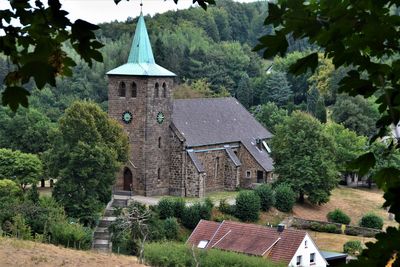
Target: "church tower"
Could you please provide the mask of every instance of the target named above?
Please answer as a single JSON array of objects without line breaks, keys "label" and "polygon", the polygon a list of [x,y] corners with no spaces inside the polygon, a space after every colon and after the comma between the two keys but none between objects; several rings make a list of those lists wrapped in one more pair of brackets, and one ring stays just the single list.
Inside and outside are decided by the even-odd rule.
[{"label": "church tower", "polygon": [[117,175],[116,190],[133,190],[134,193],[147,196],[168,194],[169,182],[169,144],[170,132],[169,128],[172,118],[172,97],[173,79],[176,75],[155,63],[152,50],[143,15],[141,12],[136,29],[127,63],[112,70],[107,73],[109,81],[108,88],[108,108],[109,116],[120,122],[129,136],[129,160]]}]

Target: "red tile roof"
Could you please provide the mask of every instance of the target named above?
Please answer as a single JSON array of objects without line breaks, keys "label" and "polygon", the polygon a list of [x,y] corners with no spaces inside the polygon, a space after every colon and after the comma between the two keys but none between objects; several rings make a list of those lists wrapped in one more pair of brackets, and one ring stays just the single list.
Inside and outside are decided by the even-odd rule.
[{"label": "red tile roof", "polygon": [[201,220],[189,238],[187,243],[197,246],[201,240],[210,240],[206,248],[216,248],[229,251],[233,251],[258,256],[266,256],[274,261],[289,263],[306,235],[306,231],[291,229],[286,229],[279,233],[276,228],[272,228],[258,225],[242,223],[230,221],[225,221],[218,223],[209,221]]}]

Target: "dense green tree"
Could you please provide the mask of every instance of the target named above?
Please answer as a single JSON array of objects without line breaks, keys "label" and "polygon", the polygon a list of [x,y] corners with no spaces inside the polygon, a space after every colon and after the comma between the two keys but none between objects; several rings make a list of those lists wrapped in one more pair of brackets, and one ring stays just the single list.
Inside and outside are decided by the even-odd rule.
[{"label": "dense green tree", "polygon": [[111,187],[115,179],[115,173],[127,158],[128,140],[121,126],[113,120],[94,103],[84,101],[73,103],[60,120],[59,127],[51,148],[46,154],[50,174],[58,178],[53,193],[54,197],[63,205],[68,215],[79,219],[86,224],[91,224],[95,221],[97,214],[109,200],[111,196]]},{"label": "dense green tree", "polygon": [[[274,25],[274,36],[262,36],[256,50],[265,49],[264,56],[269,57],[279,53],[283,56],[288,46],[286,36],[291,33],[296,38],[308,38],[311,44],[318,46],[324,51],[324,56],[331,59],[336,68],[351,66],[352,70],[340,82],[340,91],[355,95],[359,94],[365,97],[369,97],[374,94],[379,96],[376,100],[381,116],[376,124],[379,131],[371,140],[385,136],[388,125],[397,125],[400,119],[399,104],[396,100],[400,96],[399,83],[399,60],[397,56],[400,51],[398,44],[400,39],[400,31],[398,18],[399,12],[398,3],[391,1],[311,1],[304,5],[302,1],[281,1],[269,4],[269,15],[265,21],[265,25]],[[399,252],[400,236],[400,229],[396,227],[387,227],[386,232],[375,235],[377,241],[373,243],[367,243],[367,249],[362,252],[357,261],[350,262],[350,266],[398,266],[400,262]],[[384,197],[386,201],[383,206],[389,207],[389,211],[395,214],[396,221],[400,223],[400,201],[398,197],[400,190],[400,169],[396,168],[384,167],[373,176],[379,187],[385,191]],[[318,65],[318,53],[312,53],[296,62],[291,68],[293,73],[301,74],[309,69],[314,70]],[[358,158],[353,164],[359,171],[362,176],[377,164],[377,160],[372,152],[368,152]],[[394,146],[389,146],[386,150],[391,150]]]},{"label": "dense green tree", "polygon": [[262,85],[261,83],[262,88],[260,94],[261,103],[263,104],[269,102],[274,102],[277,106],[281,107],[287,104],[292,94],[291,87],[286,77],[286,73],[278,71],[273,71],[272,73],[267,75],[261,79]]},{"label": "dense green tree", "polygon": [[320,122],[325,123],[327,122],[327,110],[325,106],[324,102],[322,98],[319,98],[317,101],[315,109],[315,116]]},{"label": "dense green tree", "polygon": [[238,194],[236,198],[235,213],[236,217],[240,219],[242,221],[247,221],[254,222],[258,220],[259,218],[259,214],[261,207],[260,197],[259,196],[256,192],[252,191],[243,191]]},{"label": "dense green tree", "polygon": [[43,152],[49,148],[49,135],[53,125],[47,117],[38,111],[32,108],[28,109],[20,108],[15,114],[6,108],[0,106],[0,147],[13,149],[29,153],[38,153]]},{"label": "dense green tree", "polygon": [[299,104],[306,101],[308,89],[309,89],[309,85],[308,80],[311,76],[311,72],[306,73],[298,76],[293,75],[289,70],[289,67],[299,59],[308,54],[310,52],[293,52],[288,54],[284,57],[277,57],[274,59],[273,68],[274,71],[278,71],[286,73],[290,86],[294,96],[294,103]]},{"label": "dense green tree", "polygon": [[26,153],[21,152],[17,150],[15,151],[8,149],[0,149],[0,179],[10,179],[14,181],[21,186],[24,191],[25,187],[29,184],[37,183],[42,177],[43,173],[43,166],[41,161],[37,155]]},{"label": "dense green tree", "polygon": [[342,125],[332,122],[330,122],[325,125],[325,130],[327,134],[333,138],[335,145],[335,160],[338,171],[342,172],[344,175],[348,170],[347,165],[350,161],[354,160],[359,156],[366,151],[367,147],[367,137],[357,135],[354,131],[349,130]]},{"label": "dense green tree", "polygon": [[316,204],[328,203],[331,190],[335,187],[338,181],[338,177],[334,160],[334,142],[331,137],[326,134],[322,124],[310,115],[299,111],[295,111],[281,124],[276,127],[275,135],[271,142],[272,150],[272,155],[275,162],[275,171],[279,176],[278,182],[288,183],[297,194],[300,202],[304,201],[304,196],[307,195],[310,202]]},{"label": "dense green tree", "polygon": [[354,131],[359,135],[362,135],[370,137],[376,133],[375,123],[379,118],[379,112],[377,106],[372,103],[373,100],[369,101],[360,96],[353,97],[349,96],[343,94],[343,95],[338,96],[337,100],[335,104],[332,108],[332,119],[336,122],[342,124],[347,128]]},{"label": "dense green tree", "polygon": [[283,123],[286,118],[288,115],[287,111],[284,109],[279,108],[275,103],[268,102],[268,103],[258,106],[257,107],[253,109],[253,114],[255,114],[256,119],[260,122],[269,130],[275,133],[275,129],[276,125]]},{"label": "dense green tree", "polygon": [[237,88],[236,97],[241,103],[244,107],[249,108],[252,104],[253,103],[252,98],[252,94],[250,86],[250,82],[249,78],[247,74],[244,74],[240,80]]}]

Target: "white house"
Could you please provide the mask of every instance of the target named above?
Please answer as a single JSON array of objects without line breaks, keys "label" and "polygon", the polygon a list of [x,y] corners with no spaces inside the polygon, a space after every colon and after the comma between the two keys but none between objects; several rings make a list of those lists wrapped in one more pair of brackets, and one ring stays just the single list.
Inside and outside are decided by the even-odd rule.
[{"label": "white house", "polygon": [[286,263],[289,266],[300,266],[325,267],[328,265],[325,259],[312,239],[306,231],[293,229],[286,229],[282,224],[276,228],[230,221],[224,221],[221,223],[211,221],[201,220],[192,233],[187,241],[188,244],[193,245],[201,249],[208,249],[213,248],[267,258],[273,261]]}]

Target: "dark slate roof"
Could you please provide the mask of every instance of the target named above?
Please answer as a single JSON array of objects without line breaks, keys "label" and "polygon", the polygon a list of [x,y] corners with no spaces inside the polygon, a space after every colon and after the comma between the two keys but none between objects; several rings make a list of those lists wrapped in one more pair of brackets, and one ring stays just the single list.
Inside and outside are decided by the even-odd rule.
[{"label": "dark slate roof", "polygon": [[268,171],[272,170],[272,160],[265,151],[257,149],[255,143],[256,139],[267,139],[272,137],[272,134],[259,123],[235,98],[230,97],[228,98],[185,99],[174,101],[173,110],[173,123],[176,128],[185,139],[187,147],[190,147],[238,142],[242,142],[256,160],[264,169]]},{"label": "dark slate roof", "polygon": [[196,168],[199,173],[201,173],[205,171],[203,166],[196,156],[194,151],[188,151],[188,154]]},{"label": "dark slate roof", "polygon": [[258,256],[265,256],[274,261],[289,263],[295,254],[306,235],[305,230],[285,229],[280,234],[276,228],[230,221],[224,221],[220,224],[213,222],[201,220],[192,233],[187,242],[192,245],[197,246],[201,240],[205,240],[209,241],[206,248],[216,248],[229,251],[233,251]]},{"label": "dark slate roof", "polygon": [[239,159],[229,146],[225,146],[225,149],[230,159],[232,160],[236,167],[241,166],[241,163]]}]

